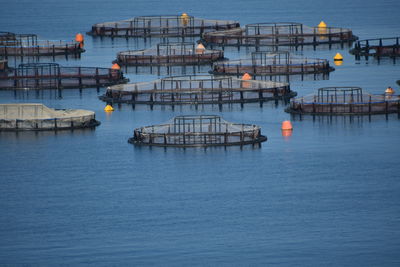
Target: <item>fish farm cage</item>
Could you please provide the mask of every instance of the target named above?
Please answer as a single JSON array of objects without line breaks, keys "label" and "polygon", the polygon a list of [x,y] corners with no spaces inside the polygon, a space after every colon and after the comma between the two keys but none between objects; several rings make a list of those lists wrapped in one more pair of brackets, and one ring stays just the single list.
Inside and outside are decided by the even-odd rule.
[{"label": "fish farm cage", "polygon": [[123,65],[146,66],[155,65],[182,65],[205,64],[210,64],[213,62],[224,58],[224,52],[219,50],[197,49],[196,48],[194,43],[161,43],[154,47],[143,50],[135,50],[119,52],[117,55],[116,63]]},{"label": "fish farm cage", "polygon": [[166,147],[198,147],[221,146],[241,146],[250,144],[254,145],[265,141],[268,139],[261,134],[261,128],[256,125],[232,123],[224,120],[219,116],[213,115],[199,115],[193,116],[188,115],[184,116],[178,116],[163,124],[159,125],[153,125],[135,129],[133,137],[128,140],[128,142],[137,145],[159,146]]},{"label": "fish farm cage", "polygon": [[44,56],[71,55],[78,56],[85,51],[82,46],[82,43],[74,41],[52,40],[42,40],[38,39],[37,35],[33,34],[17,34],[4,32],[0,32],[0,55],[5,57],[12,56],[24,57],[25,56]]},{"label": "fish farm cage", "polygon": [[195,104],[214,104],[237,103],[255,102],[279,99],[287,99],[296,95],[296,93],[290,90],[289,84],[269,81],[245,80],[229,77],[220,76],[216,77],[207,75],[196,76],[187,76],[171,77],[160,79],[150,82],[146,82],[118,85],[108,87],[106,92],[100,99],[109,103],[124,103],[158,105]]},{"label": "fish farm cage", "polygon": [[368,115],[377,114],[400,113],[400,96],[388,94],[379,95],[375,95],[364,92],[360,87],[326,87],[318,89],[317,94],[291,99],[289,107],[284,111],[294,114],[329,115]]},{"label": "fish farm cage", "polygon": [[316,46],[322,44],[345,43],[351,43],[359,38],[352,34],[352,30],[344,28],[330,27],[311,27],[299,23],[287,22],[280,22],[276,23],[259,23],[246,25],[245,28],[238,28],[204,33],[201,40],[204,44],[209,45],[234,46],[295,46],[312,45]]},{"label": "fish farm cage", "polygon": [[56,63],[27,63],[25,64],[20,64],[17,68],[11,69],[1,74],[0,75],[0,89],[12,90],[17,89],[54,89],[75,88],[96,87],[107,86],[127,82],[120,70],[108,68],[88,67],[63,67]]},{"label": "fish farm cage", "polygon": [[250,59],[229,60],[214,63],[213,66],[212,74],[235,75],[240,75],[246,73],[254,75],[285,75],[308,74],[329,73],[335,69],[329,65],[329,61],[325,59],[306,58],[293,56],[288,52],[252,52]]},{"label": "fish farm cage", "polygon": [[60,110],[48,108],[42,104],[37,104],[26,103],[22,104],[0,104],[0,131],[23,131],[30,130],[34,131],[49,130],[60,130],[84,128],[91,128],[99,125],[101,123],[95,119],[95,113],[92,111],[78,109],[74,110],[67,109]]},{"label": "fish farm cage", "polygon": [[372,39],[360,40],[356,42],[354,48],[350,50],[350,53],[355,54],[356,59],[360,59],[362,55],[368,60],[368,56],[379,57],[400,57],[400,43],[399,41],[400,37],[395,37],[391,38],[382,38]]},{"label": "fish farm cage", "polygon": [[130,19],[112,22],[106,22],[93,25],[91,31],[87,33],[93,36],[122,37],[189,37],[200,36],[205,32],[229,29],[240,27],[239,22],[230,20],[209,20],[197,18],[188,15],[184,13],[185,14],[179,15],[144,16],[135,17]]}]

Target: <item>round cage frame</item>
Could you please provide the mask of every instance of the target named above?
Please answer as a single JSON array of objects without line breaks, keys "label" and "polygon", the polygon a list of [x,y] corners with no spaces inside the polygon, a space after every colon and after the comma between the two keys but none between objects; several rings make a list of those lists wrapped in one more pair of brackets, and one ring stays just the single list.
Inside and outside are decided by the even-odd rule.
[{"label": "round cage frame", "polygon": [[291,99],[289,107],[284,111],[294,114],[329,115],[368,115],[379,114],[400,113],[400,96],[388,94],[379,95],[375,95],[364,92],[361,87],[325,87],[317,90],[317,94]]},{"label": "round cage frame", "polygon": [[0,55],[5,56],[3,57],[14,56],[22,57],[29,56],[46,56],[69,55],[78,56],[85,51],[83,48],[81,43],[74,41],[68,41],[60,40],[56,41],[48,40],[40,40],[36,34],[18,34],[8,33],[4,35],[5,37],[0,37]]},{"label": "round cage frame", "polygon": [[194,43],[182,42],[177,43],[160,43],[151,48],[143,50],[134,50],[118,52],[116,62],[121,65],[142,66],[172,65],[182,65],[205,64],[210,64],[216,60],[220,60],[224,58],[224,52],[220,50],[211,50],[207,49],[197,50]]},{"label": "round cage frame", "polygon": [[118,85],[108,87],[104,95],[99,97],[102,101],[113,103],[126,103],[137,104],[160,105],[199,104],[216,104],[237,103],[260,102],[270,100],[287,99],[296,95],[296,92],[291,91],[288,83],[283,83],[270,81],[248,80],[239,79],[229,76],[194,75],[195,76],[177,76],[160,79],[150,82],[146,82]]},{"label": "round cage frame", "polygon": [[187,15],[164,15],[156,16],[140,16],[125,20],[110,22],[98,23],[93,25],[91,31],[86,34],[94,36],[121,37],[190,37],[201,36],[203,33],[216,30],[222,30],[240,27],[239,22],[230,20],[209,20],[197,18]]},{"label": "round cage frame", "polygon": [[350,29],[334,27],[312,27],[304,25],[300,23],[292,22],[276,22],[272,23],[260,23],[248,24],[243,28],[239,28],[227,30],[203,33],[202,42],[207,45],[238,46],[295,46],[312,45],[316,46],[322,44],[346,43],[347,41],[350,44],[359,38],[357,36],[353,35]]},{"label": "round cage frame", "polygon": [[159,146],[166,147],[198,147],[221,146],[240,146],[252,144],[253,145],[258,144],[267,140],[266,136],[261,135],[261,128],[255,125],[231,123],[224,120],[219,116],[215,115],[186,115],[182,116],[178,116],[166,123],[159,125],[155,125],[138,128],[134,130],[134,136],[128,140],[128,142],[137,145]]},{"label": "round cage frame", "polygon": [[232,75],[240,75],[247,73],[254,75],[287,75],[308,74],[329,73],[335,69],[329,65],[329,61],[325,59],[295,57],[286,51],[277,51],[275,52],[251,52],[251,59],[226,60],[228,61],[215,62],[213,65],[213,70],[209,72],[213,74]]},{"label": "round cage frame", "polygon": [[368,57],[371,56],[379,58],[382,57],[400,57],[400,37],[391,37],[389,38],[382,38],[370,39],[360,40],[355,43],[354,48],[350,50],[351,54],[355,55],[357,61],[362,57],[360,56],[365,56],[365,59],[368,60]]},{"label": "round cage frame", "polygon": [[63,67],[56,63],[24,63],[26,64],[21,64],[16,68],[9,70],[0,76],[0,89],[6,90],[25,89],[50,89],[81,88],[106,86],[128,82],[123,75],[122,71],[109,68],[85,67]]}]

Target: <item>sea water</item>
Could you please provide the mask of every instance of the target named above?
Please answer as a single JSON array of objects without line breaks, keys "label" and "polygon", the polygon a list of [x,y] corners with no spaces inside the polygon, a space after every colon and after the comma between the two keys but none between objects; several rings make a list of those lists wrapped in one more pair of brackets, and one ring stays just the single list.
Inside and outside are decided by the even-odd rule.
[{"label": "sea water", "polygon": [[[265,265],[299,266],[400,266],[400,210],[399,151],[400,121],[397,114],[389,115],[342,117],[292,117],[284,111],[285,103],[273,102],[222,106],[171,106],[116,105],[113,113],[104,113],[105,103],[97,99],[106,88],[77,90],[26,92],[0,91],[0,103],[36,102],[55,108],[78,108],[94,110],[101,125],[94,130],[82,130],[32,133],[0,133],[0,265],[38,265],[42,266],[91,264],[95,266],[160,265],[174,266],[203,265],[249,266]],[[396,11],[400,10],[400,2],[396,0],[380,1],[363,0],[347,1],[288,1],[253,0],[249,1],[179,1],[77,0],[1,1],[0,30],[18,33],[34,33],[45,39],[73,39],[76,33],[89,31],[94,23],[119,20],[142,15],[180,14],[184,12],[201,18],[238,20],[241,24],[290,21],[315,26],[322,20],[330,26],[349,28],[361,39],[399,36],[399,21]],[[135,128],[165,122],[176,115],[216,114],[231,122],[258,124],[268,139],[261,148],[245,147],[190,149],[136,147],[127,143]],[[394,82],[400,78],[399,63],[389,59],[378,61],[373,59],[356,61],[348,52],[349,47],[335,46],[331,49],[317,47],[294,51],[295,55],[331,59],[339,51],[344,57],[344,62],[326,79],[290,78],[291,88],[301,96],[311,94],[321,86],[358,86],[372,93],[380,94],[390,85],[399,93],[400,89]],[[156,44],[158,40],[147,40],[94,38],[85,35],[85,51],[79,59],[55,58],[60,65],[110,67],[118,51],[146,48]],[[132,82],[155,80],[165,74],[144,72],[137,74],[131,71],[125,74]],[[281,121],[291,119],[295,130],[291,137],[282,137],[280,129]],[[226,57],[233,59],[249,56],[249,50],[230,48],[225,51]],[[10,60],[10,66],[16,66],[21,59]],[[189,74],[193,69],[188,68],[179,71]]]}]

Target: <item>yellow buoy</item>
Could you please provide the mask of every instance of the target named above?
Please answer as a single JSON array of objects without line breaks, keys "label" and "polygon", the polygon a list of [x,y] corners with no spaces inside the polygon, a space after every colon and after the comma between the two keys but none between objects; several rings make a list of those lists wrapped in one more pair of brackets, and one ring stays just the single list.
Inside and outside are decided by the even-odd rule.
[{"label": "yellow buoy", "polygon": [[341,66],[343,64],[343,60],[337,60],[333,62],[335,63],[334,64],[337,66]]},{"label": "yellow buoy", "polygon": [[339,53],[337,53],[334,57],[334,61],[343,61],[343,56]]},{"label": "yellow buoy", "polygon": [[109,112],[114,111],[113,107],[112,106],[108,104],[107,106],[106,104],[106,108],[105,106],[104,111]]},{"label": "yellow buoy", "polygon": [[386,94],[394,94],[395,93],[394,89],[389,86],[385,91]]},{"label": "yellow buoy", "polygon": [[189,17],[186,13],[182,13],[182,15],[180,17],[183,25],[186,26],[188,25],[189,21]]},{"label": "yellow buoy", "polygon": [[318,25],[319,28],[326,28],[327,26],[325,22],[323,21],[321,21]]}]

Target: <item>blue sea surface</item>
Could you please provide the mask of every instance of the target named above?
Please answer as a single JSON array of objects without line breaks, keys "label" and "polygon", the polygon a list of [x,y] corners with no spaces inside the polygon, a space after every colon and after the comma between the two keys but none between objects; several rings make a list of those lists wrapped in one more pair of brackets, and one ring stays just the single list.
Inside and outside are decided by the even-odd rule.
[{"label": "blue sea surface", "polygon": [[[156,106],[152,109],[145,105],[116,105],[113,113],[104,113],[105,103],[97,99],[106,88],[75,90],[28,92],[0,91],[0,103],[42,103],[53,108],[74,108],[94,110],[101,125],[93,130],[45,132],[0,132],[0,266],[55,266],[59,265],[130,266],[188,266],[193,265],[220,266],[400,266],[400,182],[399,178],[400,120],[397,114],[347,117],[292,117],[284,111],[285,103],[266,102],[262,107],[258,104],[214,106]],[[361,39],[400,36],[399,1],[343,0],[330,1],[310,0],[303,1],[237,0],[204,1],[54,0],[0,0],[0,30],[18,33],[35,33],[44,39],[73,39],[76,33],[89,31],[94,23],[119,20],[142,15],[179,14],[183,12],[201,18],[238,20],[243,25],[251,23],[289,21],[315,26],[322,20],[330,26],[349,28]],[[127,143],[135,128],[164,122],[175,116],[186,114],[218,114],[228,121],[260,125],[268,140],[259,148],[250,146],[240,147],[193,149],[136,147]],[[358,86],[371,93],[380,94],[389,86],[400,92],[395,82],[400,79],[400,60],[356,60],[348,53],[349,47],[334,46],[331,50],[318,47],[294,51],[295,55],[331,59],[338,52],[344,56],[344,63],[330,74],[328,80],[296,77],[290,78],[291,88],[300,96],[310,94],[322,86]],[[156,44],[157,40],[91,38],[85,35],[85,51],[80,59],[56,58],[61,65],[110,67],[118,51],[148,47]],[[153,80],[163,76],[145,70],[138,74],[130,70],[126,75],[132,82]],[[226,48],[225,56],[232,59],[249,56],[249,49]],[[280,128],[282,121],[292,120],[294,128],[292,137],[283,137]],[[176,72],[191,73],[193,68],[178,68]],[[10,66],[16,66],[21,59],[10,59]],[[208,72],[202,67],[198,72]]]}]

